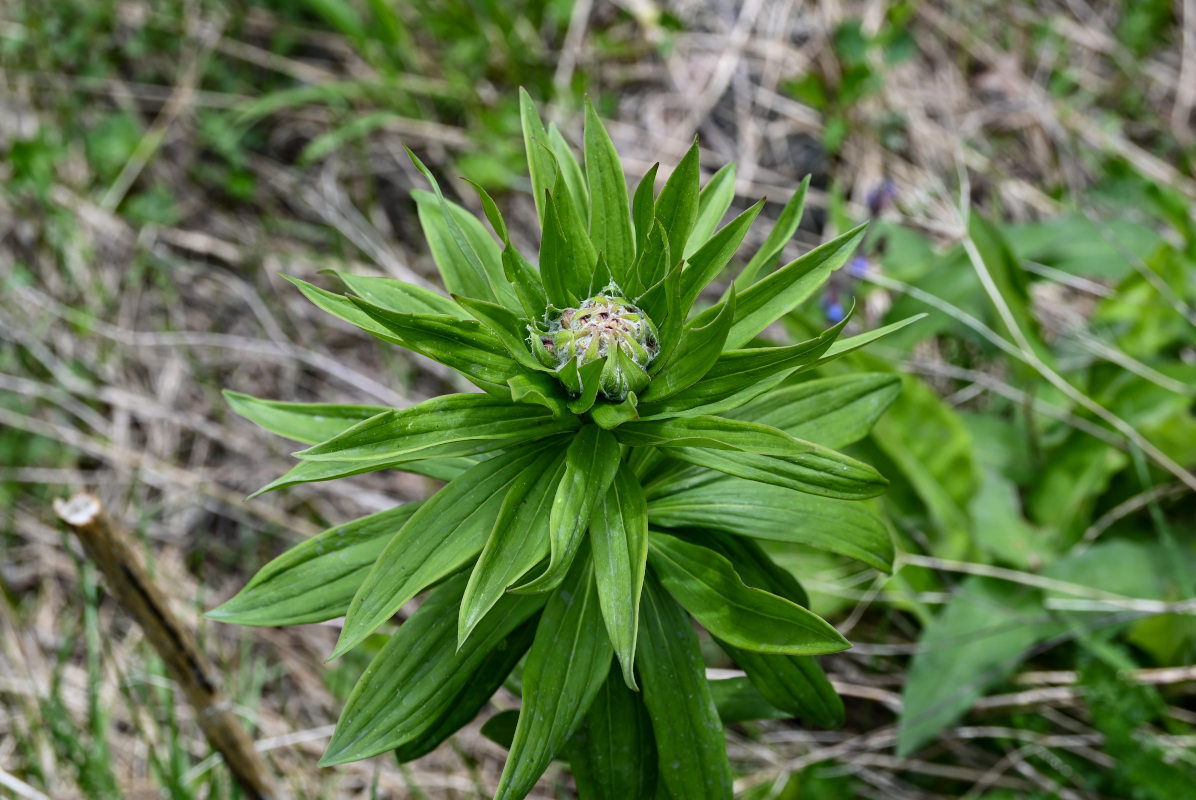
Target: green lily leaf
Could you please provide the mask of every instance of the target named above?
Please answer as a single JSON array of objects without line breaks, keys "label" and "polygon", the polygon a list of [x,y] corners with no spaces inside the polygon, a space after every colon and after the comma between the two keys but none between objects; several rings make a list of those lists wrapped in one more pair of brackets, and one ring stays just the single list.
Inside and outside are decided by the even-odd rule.
[{"label": "green lily leaf", "polygon": [[617,472],[609,490],[594,510],[590,523],[590,539],[599,601],[608,634],[621,665],[624,680],[630,689],[637,689],[634,674],[634,657],[638,632],[640,596],[644,579],[648,542],[648,529],[646,505],[640,483],[628,466],[624,463]]},{"label": "green lily leaf", "polygon": [[804,442],[811,449],[797,455],[774,455],[728,450],[684,447],[669,451],[671,456],[694,465],[701,466],[737,477],[830,498],[853,500],[867,499],[882,494],[889,483],[873,467],[829,449]]},{"label": "green lily leaf", "polygon": [[752,421],[778,428],[796,437],[810,440],[831,448],[841,448],[864,437],[900,392],[901,378],[891,373],[862,373],[809,381],[766,394],[727,414],[732,418]]},{"label": "green lily leaf", "polygon": [[572,438],[565,455],[566,470],[555,495],[550,515],[550,536],[551,554],[548,566],[540,576],[516,590],[523,592],[542,592],[556,587],[564,578],[574,558],[596,505],[606,495],[618,469],[620,458],[619,444],[611,433],[592,424],[581,428]]},{"label": "green lily leaf", "polygon": [[640,695],[624,686],[617,670],[612,668],[579,727],[566,745],[565,752],[576,781],[580,800],[654,800],[657,782],[657,760],[650,719]]},{"label": "green lily leaf", "polygon": [[699,382],[661,401],[643,403],[640,409],[641,419],[677,416],[691,416],[721,413],[736,408],[777,386],[790,374],[805,364],[814,363],[826,352],[851,315],[813,339],[786,347],[767,347],[724,351]]},{"label": "green lily leaf", "polygon": [[333,527],[292,548],[263,567],[238,594],[204,616],[224,622],[247,625],[278,626],[319,622],[342,616],[347,612],[352,598],[372,565],[387,543],[416,511],[420,503],[400,506]]},{"label": "green lily leaf", "polygon": [[[647,172],[638,184],[633,197],[632,206],[633,225],[636,238],[636,256],[643,252],[648,235],[653,225],[655,205],[655,179],[660,166],[658,161]],[[616,272],[614,278],[621,287],[630,285],[629,273],[620,274]]]},{"label": "green lily leaf", "polygon": [[271,432],[302,443],[314,444],[336,436],[356,424],[388,410],[385,406],[284,402],[261,399],[224,389],[223,395],[233,411]]},{"label": "green lily leaf", "polygon": [[550,368],[544,366],[535,358],[530,349],[528,341],[528,324],[508,308],[491,303],[458,296],[456,299],[468,312],[488,329],[514,359],[525,367],[534,371],[552,372]]},{"label": "green lily leaf", "polygon": [[763,590],[747,586],[736,572],[731,562],[713,550],[654,531],[649,540],[649,560],[662,585],[713,635],[747,650],[794,655],[814,655],[841,651],[851,646],[831,625],[798,604]]},{"label": "green lily leaf", "polygon": [[526,258],[509,245],[502,253],[503,272],[512,285],[528,319],[540,321],[549,304],[540,272],[528,262]]},{"label": "green lily leaf", "polygon": [[302,294],[317,307],[345,321],[386,342],[405,347],[406,341],[358,307],[353,300],[348,297],[330,292],[293,276],[282,274],[283,277],[298,287]]},{"label": "green lily leaf", "polygon": [[363,759],[416,740],[439,721],[441,715],[452,710],[450,704],[472,680],[488,655],[496,649],[543,605],[543,598],[507,596],[470,641],[457,648],[454,614],[466,582],[462,574],[436,588],[419,608],[386,643],[359,680],[350,695],[320,765],[327,766]]},{"label": "green lily leaf", "polygon": [[462,456],[443,458],[433,457],[417,460],[395,462],[388,459],[372,461],[301,461],[285,474],[259,489],[248,497],[252,498],[276,490],[305,483],[320,482],[387,469],[393,469],[448,482],[478,463],[479,458]]},{"label": "green lily leaf", "polygon": [[[638,398],[634,392],[629,391],[626,398],[620,403],[607,402],[597,403],[590,411],[591,417],[598,426],[607,430],[612,430],[625,422],[638,418]],[[635,366],[626,355],[620,351],[614,356],[620,360],[625,373],[631,371]]]},{"label": "green lily leaf", "polygon": [[733,161],[716,171],[699,193],[698,214],[683,253],[687,260],[707,242],[717,228],[735,196],[736,165]]},{"label": "green lily leaf", "polygon": [[831,272],[845,264],[862,239],[866,228],[865,223],[812,250],[785,266],[741,291],[736,304],[736,320],[728,336],[727,348],[742,347],[768,326],[791,311],[810,296],[829,276]]},{"label": "green lily leaf", "polygon": [[588,219],[590,214],[590,200],[585,177],[573,149],[564,138],[555,123],[549,123],[548,134],[549,147],[555,159],[558,170],[558,178],[564,185],[569,195],[572,204],[581,218]]},{"label": "green lily leaf", "polygon": [[637,421],[626,423],[615,431],[616,438],[622,443],[634,446],[656,446],[672,448],[694,447],[780,455],[795,456],[811,450],[817,446],[796,439],[783,431],[755,423],[712,416],[646,421]]},{"label": "green lily leaf", "polygon": [[761,247],[736,279],[734,285],[737,290],[743,291],[757,281],[761,273],[766,271],[770,272],[775,266],[784,247],[794,236],[800,224],[804,209],[804,203],[810,180],[808,175],[785,206],[780,216]]},{"label": "green lily leaf", "polygon": [[565,469],[563,451],[548,451],[538,456],[525,473],[516,478],[507,493],[492,530],[472,572],[460,607],[458,633],[460,643],[464,642],[471,632],[512,585],[549,554],[549,515],[555,494]]},{"label": "green lily leaf", "polygon": [[658,753],[659,771],[669,797],[711,800],[732,800],[732,775],[726,752],[724,733],[706,678],[698,640],[686,613],[650,574],[645,583],[641,611],[641,634],[636,656],[643,692],[643,699],[651,718]]},{"label": "green lily leaf", "polygon": [[770,705],[790,716],[797,717],[809,723],[828,728],[836,728],[843,724],[845,713],[842,700],[813,657],[769,654],[738,648],[724,641],[716,639],[719,645],[745,673],[749,681]]},{"label": "green lily leaf", "polygon": [[713,314],[704,314],[685,325],[676,349],[672,353],[667,363],[653,378],[643,396],[646,402],[664,399],[676,394],[697,382],[707,373],[721,354],[734,317],[734,292],[728,302],[712,309]]},{"label": "green lily leaf", "polygon": [[585,103],[585,159],[591,205],[589,227],[589,235],[596,252],[604,254],[615,275],[625,274],[635,259],[635,242],[628,202],[628,193],[621,161],[609,137],[588,99]]},{"label": "green lily leaf", "polygon": [[544,770],[578,727],[607,678],[613,654],[602,620],[590,558],[584,556],[575,560],[568,574],[545,606],[522,675],[522,705],[510,752],[494,800],[520,800],[528,794]]},{"label": "green lily leaf", "polygon": [[687,259],[687,265],[682,276],[682,307],[688,312],[706,286],[720,275],[735,254],[751,226],[763,207],[765,201],[761,200],[739,215],[720,230]]},{"label": "green lily leaf", "polygon": [[511,388],[512,403],[531,403],[545,407],[556,417],[562,417],[569,413],[567,394],[560,382],[553,377],[540,373],[526,373],[508,378],[508,383]]},{"label": "green lily leaf", "polygon": [[454,369],[476,385],[490,393],[505,396],[509,392],[506,382],[508,377],[521,371],[518,363],[508,354],[503,346],[479,323],[441,315],[405,314],[391,311],[358,298],[351,298],[352,303],[379,323],[406,347]]},{"label": "green lily leaf", "polygon": [[545,224],[546,214],[545,204],[546,192],[556,184],[558,170],[556,161],[550,149],[550,143],[547,132],[530,96],[524,89],[520,88],[519,93],[520,113],[523,136],[532,186],[532,192],[542,228]]},{"label": "green lily leaf", "polygon": [[338,657],[361,642],[408,601],[436,581],[450,574],[478,555],[493,527],[507,493],[519,476],[550,443],[538,443],[502,454],[482,462],[451,482],[423,504],[393,538],[378,558],[351,602],[340,638],[329,660]]},{"label": "green lily leaf", "polygon": [[440,314],[452,316],[461,319],[469,319],[469,314],[454,301],[427,289],[392,278],[369,276],[361,276],[335,271],[336,275],[348,288],[351,292],[376,305],[402,313]]},{"label": "green lily leaf", "polygon": [[826,498],[742,479],[722,478],[700,486],[675,491],[666,486],[646,486],[649,522],[653,527],[708,528],[742,536],[803,544],[847,556],[884,571],[891,571],[894,552],[891,537],[883,522],[861,504]]},{"label": "green lily leaf", "polygon": [[548,193],[545,203],[545,219],[540,257],[540,271],[548,301],[559,308],[577,307],[585,296],[591,280],[590,269],[578,254],[575,244],[581,244],[576,237],[571,241],[563,228],[558,205],[553,194]]},{"label": "green lily leaf", "polygon": [[344,462],[357,461],[388,461],[394,463],[431,457],[472,455],[565,432],[580,426],[576,418],[566,417],[555,418],[544,409],[534,405],[511,403],[508,399],[477,393],[438,396],[406,409],[390,409],[358,424],[329,440],[297,453],[303,460]]},{"label": "green lily leaf", "polygon": [[734,677],[709,681],[710,690],[720,718],[725,725],[767,719],[784,719],[793,716],[771,704],[747,677]]},{"label": "green lily leaf", "polygon": [[698,214],[700,169],[698,143],[697,138],[666,182],[656,201],[654,215],[660,222],[668,235],[668,251],[680,258],[685,249]]},{"label": "green lily leaf", "polygon": [[667,238],[667,233],[661,224],[660,219],[655,219],[652,224],[644,247],[636,259],[628,277],[630,287],[627,291],[630,297],[636,298],[636,304],[653,320],[663,320],[668,298],[666,280],[673,265]]},{"label": "green lily leaf", "polygon": [[[586,413],[594,406],[600,386],[600,374],[605,362],[600,360],[591,362],[578,369],[575,360],[569,360],[557,375],[562,375],[572,372],[572,377],[576,379],[580,394],[567,402],[569,410],[578,415]],[[562,379],[569,382],[569,376]]]}]

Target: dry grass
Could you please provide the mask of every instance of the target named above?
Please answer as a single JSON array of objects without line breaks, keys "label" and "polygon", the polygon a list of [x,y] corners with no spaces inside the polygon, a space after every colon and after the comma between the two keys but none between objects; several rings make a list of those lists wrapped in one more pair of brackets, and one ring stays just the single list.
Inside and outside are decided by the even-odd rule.
[{"label": "dry grass", "polygon": [[[267,47],[278,20],[259,10],[234,35],[222,10],[191,2],[178,19],[161,19],[149,3],[117,5],[118,33],[174,25],[182,49],[169,84],[29,70],[7,60],[0,75],[0,145],[59,126],[57,105],[68,96],[92,116],[123,107],[147,121],[144,138],[113,181],[99,186],[83,152],[82,129],[61,129],[66,145],[44,196],[0,192],[0,433],[15,442],[0,472],[11,498],[0,539],[0,795],[65,798],[87,795],[48,719],[77,729],[87,748],[105,747],[121,792],[128,797],[161,796],[150,755],[176,751],[196,762],[187,775],[219,797],[199,776],[217,766],[138,632],[95,585],[74,543],[55,527],[47,499],[86,487],[136,531],[156,573],[224,671],[261,748],[294,797],[419,797],[488,797],[505,755],[470,726],[448,746],[402,770],[386,757],[327,771],[314,768],[339,710],[321,664],[337,637],[332,623],[284,630],[246,629],[199,621],[196,613],[231,595],[263,561],[325,525],[425,496],[432,487],[423,478],[385,473],[302,487],[245,502],[244,496],[289,467],[288,445],[229,413],[220,388],[275,398],[407,405],[459,385],[437,366],[374,343],[307,304],[280,273],[320,282],[326,268],[387,275],[429,285],[436,281],[405,192],[421,184],[399,147],[400,140],[441,166],[472,144],[468,134],[448,121],[409,119],[367,139],[359,156],[339,154],[305,168],[292,155],[332,122],[319,107],[289,109],[268,120],[265,146],[246,155],[257,186],[250,201],[228,201],[191,177],[202,152],[195,121],[198,109],[235,107],[249,96],[205,87],[201,78],[214,62],[311,83],[367,75],[370,69],[338,35],[299,30],[311,58],[274,55]],[[810,214],[795,249],[821,235],[831,182],[844,190],[852,216],[866,216],[869,197],[886,179],[898,187],[897,203],[884,212],[949,243],[961,236],[961,177],[967,201],[1014,219],[1033,219],[1079,203],[1101,160],[1115,154],[1195,200],[1196,184],[1169,160],[1192,141],[1196,10],[1182,2],[1182,36],[1138,62],[1112,36],[1116,5],[1073,0],[1016,7],[922,2],[912,5],[916,56],[888,72],[881,91],[846,111],[850,130],[834,159],[818,145],[825,119],[784,92],[784,81],[812,70],[836,79],[831,33],[842,20],[860,18],[867,33],[881,28],[888,4],[880,2],[675,2],[668,9],[685,24],[680,33],[659,24],[660,8],[647,0],[623,0],[620,8],[581,1],[570,23],[555,80],[565,87],[576,70],[619,100],[612,133],[635,178],[654,160],[674,164],[697,134],[707,167],[738,161],[737,195],[746,202],[765,194],[774,213],[804,173],[816,174]],[[1082,787],[1061,785],[1038,766],[1057,747],[1103,765],[1100,742],[1075,707],[1076,687],[1024,674],[1030,689],[976,711],[989,726],[956,727],[932,754],[942,761],[898,761],[891,756],[900,665],[915,631],[896,629],[886,635],[897,656],[844,655],[828,662],[849,703],[849,728],[831,734],[768,723],[758,736],[731,735],[745,788],[817,763],[854,775],[878,798],[931,797],[906,778],[929,775],[978,797],[987,787],[1086,798]],[[133,225],[116,210],[131,190],[154,183],[170,186],[181,215],[174,224]],[[977,742],[1010,736],[1001,716],[1029,706],[1059,731],[1026,741],[1000,758]],[[1125,83],[1141,84],[1156,118],[1121,120],[1115,105]],[[1060,98],[1041,85],[1064,62],[1080,88]],[[851,623],[864,640],[876,633],[866,615],[876,592],[863,591]],[[508,220],[535,217],[528,200],[515,193],[502,199]],[[901,141],[886,143],[878,133],[894,110],[906,119]],[[595,31],[624,44],[627,57],[607,58],[593,43]],[[539,796],[569,796],[568,779],[550,772]],[[1043,24],[1067,47],[1034,47],[1030,31]],[[581,127],[572,109],[550,110],[568,132]],[[517,699],[503,693],[494,706],[513,707]]]}]

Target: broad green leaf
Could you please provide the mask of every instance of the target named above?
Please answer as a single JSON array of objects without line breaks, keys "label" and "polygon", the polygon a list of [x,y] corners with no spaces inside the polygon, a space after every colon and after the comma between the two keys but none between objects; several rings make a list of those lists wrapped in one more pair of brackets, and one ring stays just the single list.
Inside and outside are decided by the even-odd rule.
[{"label": "broad green leaf", "polygon": [[713,550],[655,531],[649,539],[649,558],[654,572],[664,587],[712,634],[738,647],[754,651],[795,655],[813,655],[840,651],[851,646],[831,625],[798,604],[764,590],[747,586],[736,572],[731,562]]},{"label": "broad green leaf", "polygon": [[296,285],[308,300],[321,309],[359,328],[384,341],[406,347],[404,340],[361,309],[348,297],[330,292],[307,282],[285,274],[281,276]]},{"label": "broad green leaf", "polygon": [[720,639],[718,644],[746,674],[749,681],[769,704],[789,716],[797,717],[809,723],[833,729],[843,724],[845,713],[842,701],[813,657],[766,654],[738,648]]},{"label": "broad green leaf", "polygon": [[861,504],[826,498],[741,479],[722,478],[690,489],[673,490],[669,487],[646,486],[649,521],[653,527],[708,528],[742,536],[803,544],[847,556],[884,571],[892,569],[894,550],[888,530],[878,517]]},{"label": "broad green leaf", "polygon": [[588,412],[594,405],[600,385],[600,374],[605,362],[600,360],[594,361],[578,369],[575,360],[571,360],[558,372],[558,376],[562,376],[572,372],[577,382],[577,396],[569,400],[567,404],[570,411],[579,415]]},{"label": "broad green leaf", "polygon": [[751,539],[729,535],[713,531],[687,532],[676,534],[682,538],[714,550],[722,555],[734,565],[736,571],[745,584],[785,598],[804,607],[809,607],[808,597],[804,589],[791,573],[774,562],[758,543]]},{"label": "broad green leaf", "polygon": [[398,339],[403,346],[456,370],[476,385],[490,393],[505,396],[509,393],[506,381],[508,377],[521,371],[518,364],[486,329],[472,320],[461,320],[445,315],[405,314],[391,311],[357,298],[352,298],[353,303]]},{"label": "broad green leaf", "polygon": [[635,242],[628,202],[628,193],[621,161],[609,137],[587,97],[585,104],[585,160],[591,206],[589,228],[590,238],[596,251],[604,255],[615,275],[624,274],[635,259]]},{"label": "broad green leaf", "polygon": [[377,461],[353,461],[349,462],[331,461],[301,461],[286,473],[250,495],[251,498],[276,490],[305,483],[320,482],[386,469],[390,469],[427,476],[437,480],[448,481],[463,473],[479,461],[473,457],[460,457],[438,458],[433,456],[426,459],[395,462],[385,459]]},{"label": "broad green leaf", "polygon": [[696,140],[670,176],[657,199],[654,215],[659,220],[667,234],[670,252],[681,258],[698,215],[700,170],[698,141]]},{"label": "broad green leaf", "polygon": [[435,722],[428,724],[420,734],[396,748],[393,754],[400,763],[412,761],[429,753],[475,718],[501,687],[532,644],[538,620],[534,615],[510,633],[480,661],[471,678],[443,708]]},{"label": "broad green leaf", "polygon": [[480,184],[466,177],[464,179],[476,192],[483,207],[483,211],[493,230],[505,247],[509,248],[511,244],[507,226],[497,205],[484,187]]},{"label": "broad green leaf", "polygon": [[608,675],[613,653],[602,619],[590,559],[586,556],[576,559],[565,579],[549,599],[541,616],[522,674],[522,705],[512,745],[494,800],[520,800],[528,794],[553,758],[564,746],[581,722]]},{"label": "broad green leaf", "polygon": [[739,291],[743,291],[757,281],[762,272],[772,272],[785,246],[792,239],[798,228],[803,214],[805,196],[811,179],[808,175],[784,207],[780,216],[761,247],[736,279],[734,285]]},{"label": "broad green leaf", "polygon": [[564,471],[564,452],[548,451],[537,457],[524,474],[518,476],[507,492],[495,523],[470,577],[460,608],[458,632],[459,641],[464,642],[471,632],[510,587],[533,567],[549,554],[549,517],[554,496]]},{"label": "broad green leaf", "polygon": [[628,279],[629,286],[624,288],[632,300],[654,320],[661,320],[666,298],[663,292],[666,279],[674,262],[671,257],[666,233],[659,220],[654,220],[643,249],[636,258]]},{"label": "broad green leaf", "polygon": [[548,302],[559,308],[577,307],[587,296],[583,287],[588,288],[590,279],[589,269],[577,255],[563,228],[557,203],[551,192],[546,198],[545,209],[545,219],[540,257],[540,270]]},{"label": "broad green leaf", "polygon": [[566,417],[554,418],[544,409],[530,404],[515,404],[506,399],[479,393],[441,395],[406,409],[390,409],[358,424],[329,440],[297,453],[303,460],[344,462],[355,461],[389,461],[416,460],[429,457],[472,455],[565,432],[578,426],[577,419]]},{"label": "broad green leaf", "polygon": [[582,218],[588,219],[590,212],[590,200],[586,184],[586,180],[573,149],[563,137],[555,123],[550,123],[548,127],[548,136],[550,147],[555,158],[560,178],[568,191],[572,204]]},{"label": "broad green leaf", "polygon": [[546,407],[555,417],[563,416],[569,413],[567,394],[557,378],[541,373],[525,373],[508,379],[508,384],[511,388],[511,400],[516,403],[532,403]]},{"label": "broad green leaf", "polygon": [[721,354],[734,314],[734,292],[728,302],[712,309],[713,314],[703,314],[686,325],[676,347],[668,361],[653,377],[642,398],[646,402],[667,398],[689,387],[701,379],[709,370]]},{"label": "broad green leaf", "polygon": [[[638,399],[635,393],[629,391],[626,398],[621,402],[597,402],[590,411],[591,417],[595,424],[606,430],[612,430],[625,422],[639,418],[637,409]],[[630,357],[621,351],[616,351],[613,357],[618,358],[626,374],[636,366]]]},{"label": "broad green leaf", "polygon": [[[419,219],[424,235],[446,288],[452,293],[492,300],[496,297],[481,258],[466,239],[461,227],[468,218],[480,227],[480,223],[465,209],[442,198],[437,194],[415,189],[411,195],[416,202]],[[485,231],[480,230],[483,235],[497,251],[497,247]]]},{"label": "broad green leaf", "polygon": [[403,313],[443,314],[463,319],[469,319],[469,314],[452,300],[427,289],[390,278],[382,277],[354,275],[338,271],[336,275],[352,292],[376,305]]},{"label": "broad green leaf", "polygon": [[796,439],[783,431],[756,423],[711,416],[645,421],[634,421],[625,424],[615,431],[616,438],[622,443],[634,446],[657,446],[673,448],[690,447],[784,455],[798,455],[813,449],[814,445]]},{"label": "broad green leaf", "polygon": [[835,270],[845,264],[863,237],[866,227],[865,223],[810,251],[782,268],[745,288],[740,292],[736,304],[736,320],[727,339],[727,348],[740,348],[768,326],[795,308],[812,294],[829,276]]},{"label": "broad green leaf", "polygon": [[903,694],[903,707],[899,717],[897,748],[900,757],[908,756],[930,741],[945,727],[953,722],[994,684],[1001,681],[1015,670],[1026,650],[1039,640],[1066,627],[1043,613],[1040,593],[1011,584],[973,576],[964,580],[950,601],[922,632],[918,650],[911,662]]},{"label": "broad green leaf", "polygon": [[926,314],[918,314],[870,331],[835,341],[822,357],[816,361],[804,367],[802,371],[816,369],[849,353],[854,352],[874,342],[884,338],[926,317]]},{"label": "broad green leaf", "polygon": [[687,265],[682,276],[682,305],[687,313],[707,285],[720,275],[737,251],[752,224],[762,209],[765,202],[761,200],[739,215],[720,230],[687,259]]},{"label": "broad green leaf", "polygon": [[475,674],[486,658],[541,607],[544,598],[507,596],[465,644],[457,647],[455,626],[456,610],[467,579],[460,574],[433,590],[417,611],[392,635],[354,686],[320,765],[329,766],[363,759],[418,739],[452,710],[460,692],[479,677]]},{"label": "broad green leaf", "polygon": [[550,515],[550,536],[551,554],[548,566],[540,576],[525,585],[518,587],[518,591],[541,592],[554,588],[564,579],[577,552],[595,507],[607,493],[618,469],[620,460],[620,446],[612,434],[594,425],[585,425],[572,437],[565,455],[566,469],[555,494]]},{"label": "broad green leaf", "polygon": [[488,329],[514,359],[525,367],[534,371],[552,371],[537,360],[532,353],[528,341],[528,327],[526,321],[522,319],[513,311],[503,306],[470,298],[459,297],[458,301],[468,312]]},{"label": "broad green leaf", "polygon": [[302,443],[313,444],[333,437],[360,422],[388,410],[382,406],[322,403],[301,403],[265,400],[229,390],[223,390],[224,397],[233,411],[271,432]]},{"label": "broad green leaf", "polygon": [[736,166],[734,162],[730,162],[716,172],[707,182],[699,194],[698,214],[683,254],[687,260],[704,245],[717,228],[735,196]]},{"label": "broad green leaf", "polygon": [[628,465],[623,464],[617,472],[608,492],[595,507],[590,523],[590,538],[599,601],[608,634],[622,668],[623,678],[629,688],[637,689],[634,674],[634,659],[639,620],[639,603],[645,572],[648,542],[647,515],[645,501],[640,483]]},{"label": "broad green leaf", "polygon": [[387,545],[353,598],[338,643],[329,659],[338,657],[362,641],[404,604],[436,581],[450,574],[478,555],[492,529],[508,490],[541,450],[553,446],[549,441],[521,448],[482,462],[448,484],[423,504]]},{"label": "broad green leaf", "polygon": [[889,483],[872,467],[835,451],[804,442],[811,449],[797,455],[773,455],[750,452],[684,447],[670,451],[669,455],[683,461],[741,478],[825,497],[852,500],[868,499],[884,492]]},{"label": "broad green leaf", "polygon": [[[655,199],[655,180],[660,165],[658,161],[647,172],[638,184],[633,197],[632,206],[633,225],[636,237],[636,253],[637,257],[643,250],[654,219]],[[627,287],[630,282],[626,274],[621,275],[615,274],[615,280],[623,287]]]},{"label": "broad green leaf", "polygon": [[565,752],[577,785],[580,800],[654,800],[657,781],[657,761],[650,718],[640,695],[625,686],[616,669],[612,668],[579,727],[566,745]]},{"label": "broad green leaf", "polygon": [[542,320],[548,307],[548,301],[540,272],[528,262],[526,258],[512,247],[507,247],[502,254],[502,261],[505,275],[512,285],[528,318],[532,320]]},{"label": "broad green leaf", "polygon": [[687,614],[650,573],[645,583],[641,609],[641,633],[636,656],[644,702],[650,714],[658,755],[660,775],[670,798],[701,798],[705,800],[732,800],[732,775],[727,756],[724,731],[707,682],[698,640]]},{"label": "broad green leaf", "polygon": [[233,624],[279,626],[325,621],[345,615],[354,594],[385,545],[419,507],[418,503],[400,506],[333,527],[290,549],[264,566],[237,595],[204,615],[210,618]]},{"label": "broad green leaf", "polygon": [[710,690],[720,718],[724,725],[767,719],[784,719],[793,716],[771,704],[747,677],[734,677],[709,681]]},{"label": "broad green leaf", "polygon": [[900,392],[901,380],[898,375],[883,373],[860,373],[809,381],[768,393],[727,414],[732,418],[752,421],[778,428],[798,438],[806,439],[831,448],[841,448],[864,437]]},{"label": "broad green leaf", "polygon": [[544,205],[547,191],[556,183],[558,168],[550,149],[550,142],[547,132],[530,96],[524,89],[519,89],[520,112],[524,143],[532,186],[532,191],[541,225],[545,225],[546,211]]},{"label": "broad green leaf", "polygon": [[798,368],[816,361],[832,344],[850,317],[848,316],[838,324],[812,339],[787,347],[764,347],[741,350],[726,350],[720,355],[701,380],[673,396],[660,401],[643,403],[639,409],[641,418],[646,420],[659,417],[690,416],[717,414],[736,408],[772,389]]},{"label": "broad green leaf", "polygon": [[687,310],[681,306],[680,287],[684,262],[678,260],[669,271],[665,278],[640,298],[639,305],[657,324],[660,348],[658,355],[650,367],[658,363],[663,366],[670,359],[678,344],[684,328]]}]

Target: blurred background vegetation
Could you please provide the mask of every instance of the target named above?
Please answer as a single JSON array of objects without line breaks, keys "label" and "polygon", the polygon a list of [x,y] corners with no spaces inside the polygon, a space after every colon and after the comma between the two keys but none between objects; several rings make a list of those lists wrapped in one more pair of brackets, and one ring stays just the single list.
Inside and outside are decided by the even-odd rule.
[{"label": "blurred background vegetation", "polygon": [[[828,732],[781,720],[732,725],[729,734],[743,798],[1181,798],[1196,781],[1196,415],[1196,178],[1196,4],[1188,0],[995,2],[539,0],[262,0],[13,0],[0,14],[0,797],[239,797],[157,659],[48,510],[50,499],[87,487],[133,530],[152,569],[190,618],[228,596],[267,558],[324,526],[427,494],[425,478],[385,473],[242,499],[287,468],[287,444],[234,417],[219,396],[223,387],[271,398],[406,405],[459,385],[433,364],[369,340],[309,307],[279,273],[320,281],[325,268],[380,274],[428,285],[434,273],[409,192],[423,184],[401,149],[410,145],[473,208],[462,174],[496,194],[517,241],[535,249],[515,90],[523,85],[575,142],[583,94],[596,101],[635,180],[657,159],[670,169],[698,134],[707,175],[735,160],[733,214],[765,195],[773,219],[805,173],[813,176],[806,217],[784,260],[864,218],[874,219],[865,247],[822,296],[769,335],[801,339],[857,299],[856,332],[924,310],[931,316],[856,358],[851,368],[902,373],[905,392],[856,452],[890,477],[893,489],[881,500],[902,554],[893,577],[809,550],[773,548],[856,647],[823,661],[848,703],[847,726]],[[343,698],[371,649],[323,667],[336,628],[252,629],[197,623],[259,745],[295,797],[489,797],[504,753],[472,727],[435,753],[404,767],[384,758],[324,771],[314,768]],[[572,797],[568,775],[556,769],[541,782],[540,797]]]}]

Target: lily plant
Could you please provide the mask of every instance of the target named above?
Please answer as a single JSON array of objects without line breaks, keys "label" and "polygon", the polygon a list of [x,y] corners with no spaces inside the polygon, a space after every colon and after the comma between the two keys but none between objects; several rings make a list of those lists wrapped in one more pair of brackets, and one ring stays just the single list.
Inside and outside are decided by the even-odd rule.
[{"label": "lily plant", "polygon": [[[494,237],[469,211],[445,198],[430,171],[411,154],[433,191],[415,193],[419,217],[448,294],[387,278],[340,274],[348,295],[291,279],[313,303],[370,334],[449,366],[480,390],[443,395],[407,408],[282,402],[226,393],[233,409],[271,431],[307,444],[294,468],[261,491],[386,469],[416,473],[445,481],[432,497],[337,525],[268,563],[242,591],[208,616],[248,625],[292,625],[345,617],[334,659],[385,627],[389,635],[353,688],[321,764],[335,765],[390,752],[403,762],[425,755],[474,718],[503,685],[521,695],[521,709],[491,717],[484,730],[510,749],[496,798],[525,797],[554,758],[569,762],[582,798],[731,798],[733,773],[725,749],[724,723],[760,716],[794,717],[822,727],[841,724],[844,707],[814,657],[850,646],[834,627],[812,612],[800,583],[769,557],[760,540],[818,547],[887,571],[894,555],[889,532],[865,501],[887,485],[875,469],[835,450],[861,438],[899,390],[894,374],[811,374],[888,331],[839,338],[848,318],[809,340],[782,346],[757,337],[796,308],[848,259],[864,233],[861,225],[777,268],[781,252],[797,230],[808,179],[788,202],[770,234],[732,280],[726,274],[763,200],[719,227],[734,196],[734,166],[721,169],[701,188],[697,142],[656,193],[657,164],[629,195],[617,150],[590,104],[585,108],[584,167],[555,125],[546,128],[528,96],[521,94],[523,132],[541,234],[538,265],[515,246],[494,200],[475,185]],[[709,681],[693,618],[746,676]],[[394,629],[396,612],[423,595],[422,603]]]}]

